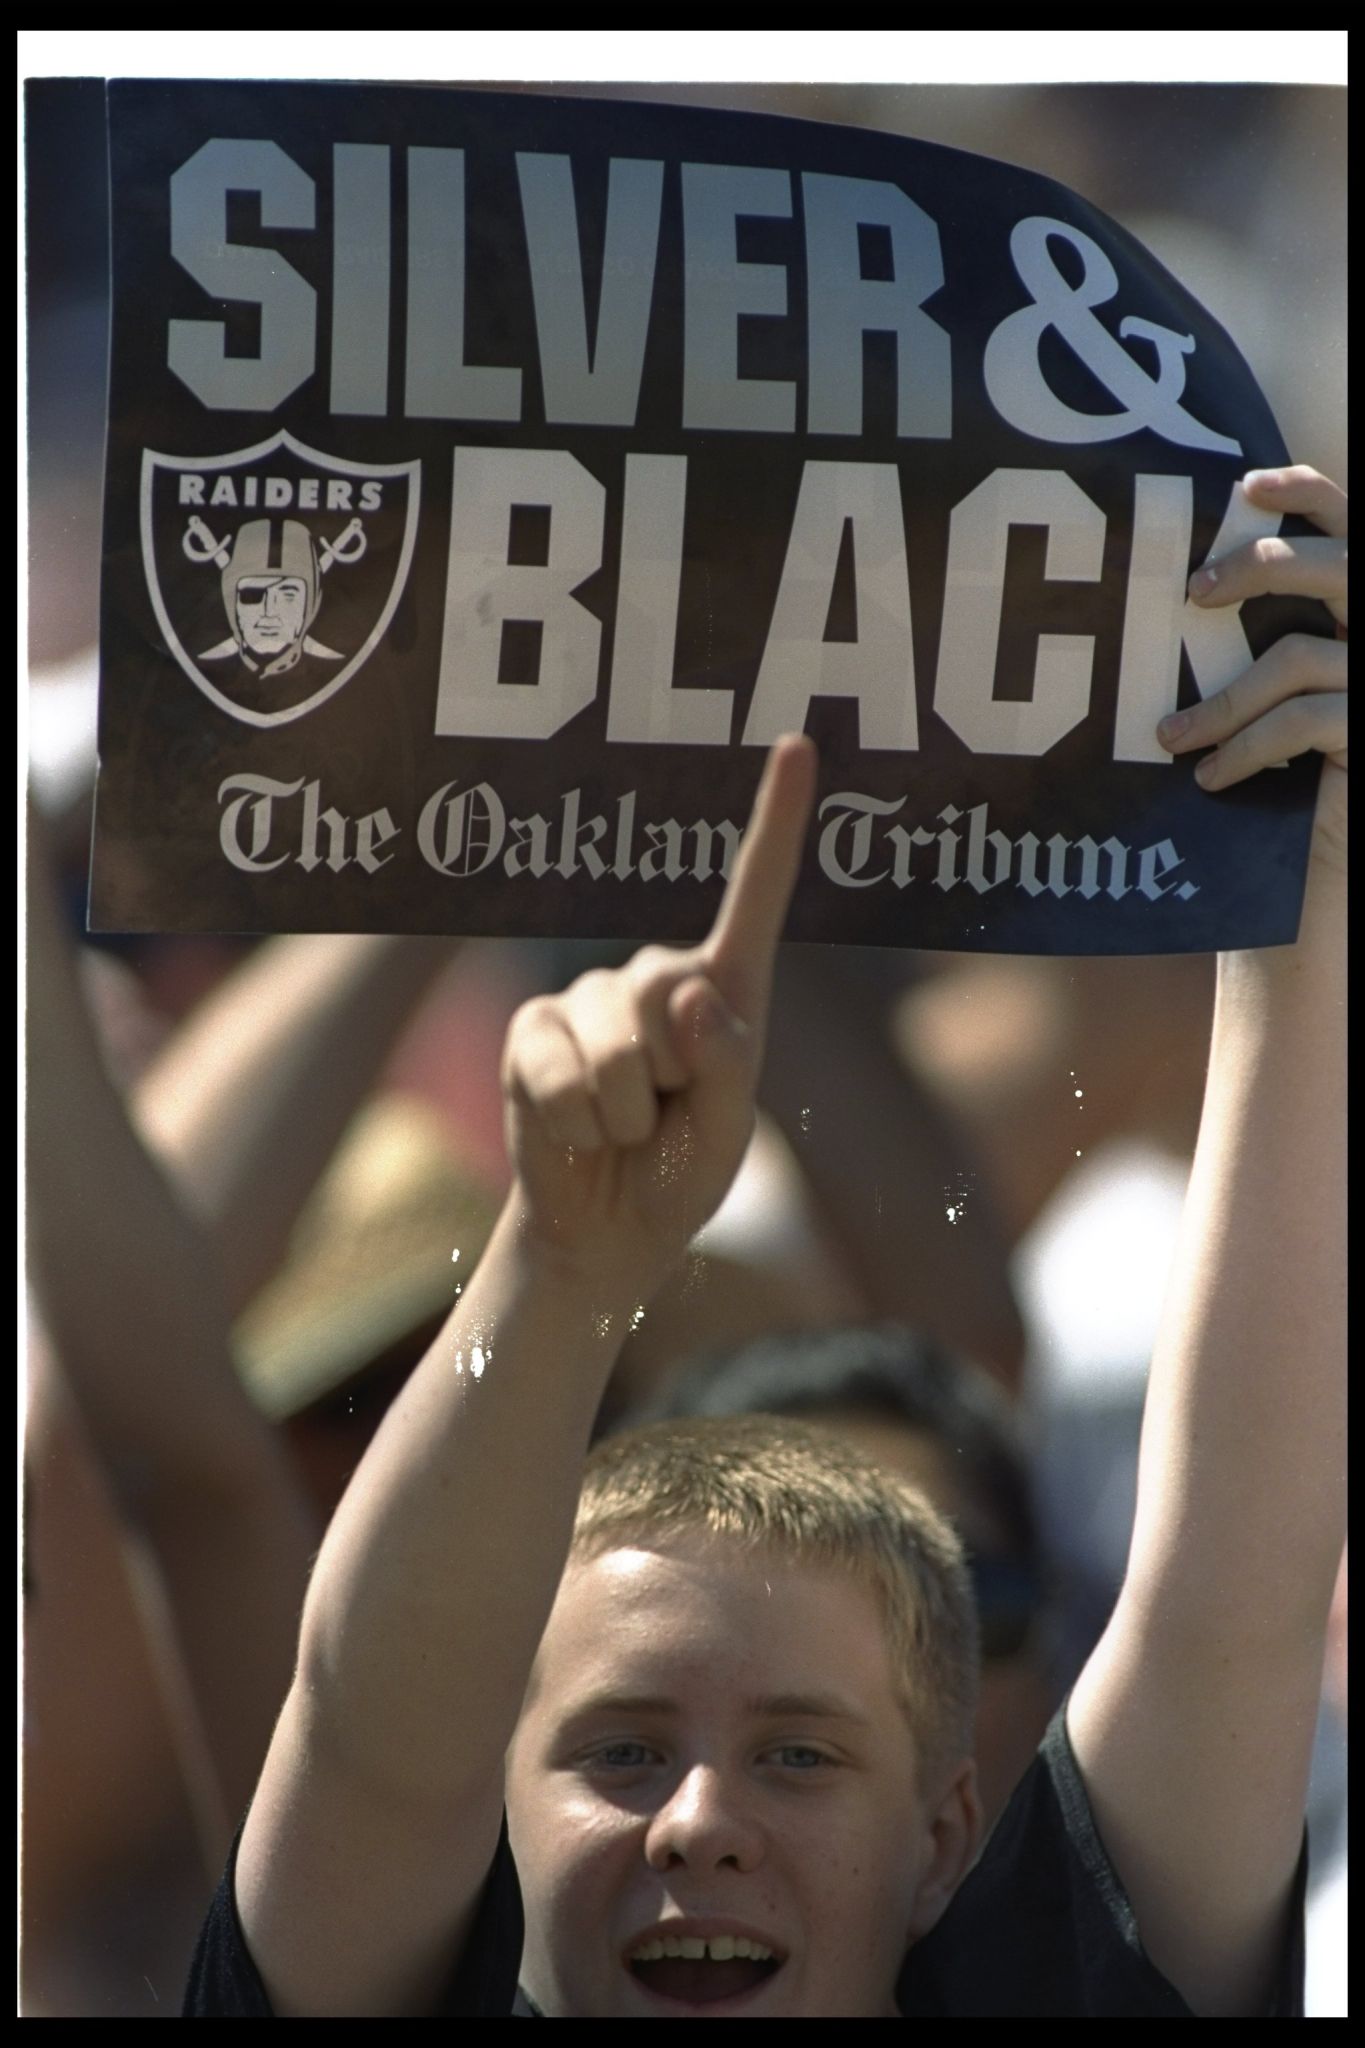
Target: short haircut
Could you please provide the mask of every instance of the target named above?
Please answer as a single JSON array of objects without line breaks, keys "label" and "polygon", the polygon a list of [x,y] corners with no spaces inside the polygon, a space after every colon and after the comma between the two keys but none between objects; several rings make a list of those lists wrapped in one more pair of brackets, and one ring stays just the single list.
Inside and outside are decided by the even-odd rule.
[{"label": "short haircut", "polygon": [[861,1412],[921,1431],[953,1453],[958,1478],[999,1524],[1014,1558],[1041,1568],[1042,1546],[1033,1502],[1026,1445],[1008,1401],[980,1369],[958,1360],[916,1330],[893,1324],[789,1332],[762,1338],[733,1351],[696,1359],[651,1403],[620,1420],[622,1426],[689,1416],[724,1416],[758,1412],[818,1420],[827,1411]]},{"label": "short haircut", "polygon": [[951,1527],[915,1489],[886,1474],[853,1450],[787,1419],[748,1415],[663,1422],[605,1439],[590,1453],[585,1472],[569,1558],[590,1559],[626,1546],[659,1546],[674,1531],[703,1531],[717,1539],[844,1571],[871,1591],[882,1614],[897,1689],[915,1741],[922,1790],[971,1753],[979,1668],[976,1612],[961,1545]]}]

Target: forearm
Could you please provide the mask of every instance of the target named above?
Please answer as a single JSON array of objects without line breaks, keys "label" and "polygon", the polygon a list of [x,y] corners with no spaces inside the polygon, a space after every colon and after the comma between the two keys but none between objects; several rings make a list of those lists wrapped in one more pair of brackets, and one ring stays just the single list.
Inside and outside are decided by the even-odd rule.
[{"label": "forearm", "polygon": [[235,1316],[275,1269],[304,1202],[406,1022],[441,968],[455,956],[452,941],[393,935],[312,935],[278,938],[267,943],[194,1013],[139,1085],[134,1113],[144,1138],[168,1167],[218,1244],[229,1310]]},{"label": "forearm", "polygon": [[529,1246],[513,1192],[472,1283],[421,1366],[395,1402],[333,1520],[313,1575],[302,1630],[298,1691],[314,1737],[371,1784],[438,1802],[499,1768],[567,1555],[590,1428],[633,1305],[621,1291],[591,1286]]},{"label": "forearm", "polygon": [[57,1355],[120,1513],[128,1523],[143,1523],[171,1496],[231,1499],[264,1467],[289,1486],[281,1454],[237,1381],[229,1347],[228,1322],[210,1247],[128,1131],[117,1127],[117,1102],[81,1103],[78,1090],[45,1108],[40,1085],[29,1094],[29,1240],[31,1276]]},{"label": "forearm", "polygon": [[1100,1831],[1136,1913],[1147,1952],[1202,2016],[1254,2015],[1265,2010],[1298,1857],[1330,1597],[1345,1528],[1344,981],[1339,877],[1312,890],[1297,947],[1221,959],[1204,1118],[1148,1392],[1130,1570],[1110,1625],[1072,1693],[1068,1723]]},{"label": "forearm", "polygon": [[27,1110],[31,1276],[70,1393],[122,1527],[126,1554],[135,1571],[144,1630],[165,1698],[207,1861],[216,1868],[257,1774],[290,1671],[313,1531],[281,1447],[252,1409],[236,1378],[211,1246],[139,1143],[102,1064],[39,845],[34,844],[29,879],[29,1079]]},{"label": "forearm", "polygon": [[[1132,1907],[1148,1954],[1201,2016],[1262,2015],[1284,1946],[1298,1860],[1330,1601],[1345,1528],[1345,1016],[1346,668],[1344,643],[1289,635],[1211,698],[1162,722],[1157,735],[1172,753],[1199,753],[1195,777],[1214,796],[1288,756],[1314,750],[1323,755],[1298,943],[1220,959],[1209,1072],[1190,1187],[1149,1383],[1139,1465],[1138,1506],[1128,1575],[1109,1626],[1072,1692],[1067,1720],[1097,1824]],[[1249,477],[1243,492],[1309,518],[1329,539],[1248,544],[1191,579],[1195,598],[1226,607],[1273,589],[1322,597],[1344,626],[1346,506],[1342,492],[1314,471],[1294,469]]]},{"label": "forearm", "polygon": [[1205,1113],[1148,1396],[1132,1562],[1133,1590],[1159,1594],[1165,1613],[1253,1638],[1324,1622],[1345,1530],[1345,1042],[1344,879],[1329,870],[1312,873],[1297,945],[1221,959]]},{"label": "forearm", "polygon": [[134,1516],[165,1488],[236,1488],[261,1455],[275,1454],[235,1377],[228,1349],[228,1322],[212,1247],[136,1138],[114,1085],[104,1069],[39,843],[31,854],[29,874],[27,1155],[31,1275],[58,1355],[99,1459],[125,1514]]}]

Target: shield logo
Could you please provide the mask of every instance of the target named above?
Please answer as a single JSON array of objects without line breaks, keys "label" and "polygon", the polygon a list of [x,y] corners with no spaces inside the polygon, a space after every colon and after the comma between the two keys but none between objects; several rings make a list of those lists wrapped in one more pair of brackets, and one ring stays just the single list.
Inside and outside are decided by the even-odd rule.
[{"label": "shield logo", "polygon": [[337,694],[383,641],[405,587],[415,543],[420,495],[420,460],[396,464],[362,463],[323,454],[283,431],[251,447],[202,459],[144,450],[141,481],[141,537],[148,592],[167,647],[191,681],[217,707],[244,723],[267,728],[295,721]]}]

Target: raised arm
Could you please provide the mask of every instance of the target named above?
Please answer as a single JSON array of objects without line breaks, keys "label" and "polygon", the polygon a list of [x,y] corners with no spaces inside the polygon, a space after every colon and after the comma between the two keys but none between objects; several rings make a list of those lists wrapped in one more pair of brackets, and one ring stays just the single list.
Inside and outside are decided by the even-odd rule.
[{"label": "raised arm", "polygon": [[228,1309],[235,1317],[278,1266],[301,1208],[396,1039],[438,972],[454,958],[458,942],[403,935],[326,934],[279,937],[266,942],[197,1008],[139,1083],[134,1110],[142,1135],[175,1179],[216,1240]]},{"label": "raised arm", "polygon": [[217,1867],[253,1787],[289,1671],[314,1529],[280,1445],[239,1386],[229,1347],[229,1321],[212,1243],[133,1131],[120,1096],[104,1069],[61,919],[41,819],[31,813],[28,882],[28,1045],[27,1130],[30,1273],[47,1329],[123,1531],[140,1564],[138,1583],[148,1594],[143,1618],[175,1731],[207,1861]]},{"label": "raised arm", "polygon": [[620,972],[586,975],[563,996],[527,1004],[510,1031],[503,1075],[516,1180],[501,1220],[458,1309],[388,1415],[329,1527],[305,1608],[298,1669],[240,1847],[236,1896],[249,1945],[279,2015],[417,2016],[429,2010],[456,1955],[499,1837],[504,1754],[567,1552],[590,1425],[627,1325],[722,1198],[748,1144],[775,949],[793,883],[813,790],[813,749],[793,740],[774,749],[716,926],[705,944],[682,952],[648,948]]},{"label": "raised arm", "polygon": [[[1266,2008],[1298,1859],[1330,1601],[1345,1534],[1345,1042],[1346,646],[1291,635],[1163,738],[1177,753],[1216,747],[1195,772],[1214,793],[1287,756],[1315,749],[1325,755],[1302,923],[1295,946],[1221,957],[1206,1097],[1175,1272],[1171,1275],[1143,1424],[1137,1514],[1127,1579],[1110,1626],[1074,1690],[1068,1724],[1102,1837],[1129,1894],[1146,1950],[1201,2016],[1255,2015]],[[1253,543],[1218,564],[1217,580],[1195,597],[1226,605],[1269,590],[1320,596],[1345,627],[1346,504],[1342,493],[1311,470],[1293,469],[1250,486],[1257,503],[1308,516],[1327,538]]]}]

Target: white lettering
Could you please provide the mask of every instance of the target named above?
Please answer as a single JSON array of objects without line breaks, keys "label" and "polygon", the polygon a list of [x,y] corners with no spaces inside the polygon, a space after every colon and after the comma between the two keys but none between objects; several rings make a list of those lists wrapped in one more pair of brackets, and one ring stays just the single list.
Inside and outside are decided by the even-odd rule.
[{"label": "white lettering", "polygon": [[532,814],[529,819],[511,818],[507,824],[513,841],[502,858],[504,870],[510,877],[529,872],[539,879],[549,872],[551,865],[548,849],[549,828],[546,820],[538,814]]},{"label": "white lettering", "polygon": [[527,239],[546,416],[550,423],[632,426],[636,418],[653,291],[663,187],[662,162],[613,158],[610,164],[601,290],[596,323],[596,348],[589,360],[586,302],[571,158],[561,155],[518,153],[516,160]]},{"label": "white lettering", "polygon": [[[803,730],[810,701],[815,696],[850,697],[858,701],[860,744],[868,749],[914,750],[918,742],[908,571],[898,473],[895,465],[809,462],[805,466],[780,586],[744,733],[744,744],[768,746],[783,732]],[[854,641],[829,641],[824,637],[845,523],[851,525],[858,635]]]},{"label": "white lettering", "polygon": [[262,229],[313,229],[315,222],[315,189],[312,179],[272,141],[215,139],[204,144],[170,179],[171,254],[212,300],[259,305],[259,355],[228,355],[225,321],[173,319],[168,322],[167,367],[210,409],[269,413],[285,401],[312,373],[315,357],[316,293],[276,249],[232,244],[227,240],[227,195],[239,191],[258,193]]},{"label": "white lettering", "polygon": [[521,369],[470,365],[465,360],[466,306],[466,235],[465,152],[459,149],[413,147],[408,150],[408,301],[406,351],[406,411],[408,416],[466,420],[518,420],[521,408]]},{"label": "white lettering", "polygon": [[643,829],[648,844],[638,860],[638,872],[640,879],[647,882],[662,874],[669,882],[677,882],[685,871],[682,850],[682,830],[675,820],[669,819],[659,823],[646,823]]},{"label": "white lettering", "polygon": [[[440,872],[466,876],[481,873],[500,854],[506,833],[506,814],[498,793],[484,782],[456,794],[453,781],[440,787],[427,801],[420,813],[417,830],[418,849],[428,865]],[[437,832],[443,830],[438,844]]]},{"label": "white lettering", "polygon": [[[601,564],[605,495],[602,485],[568,452],[462,447],[455,450],[446,601],[435,722],[436,734],[547,739],[594,700],[597,685],[601,624],[572,594]],[[498,682],[504,622],[537,621],[542,629],[539,675],[533,687]],[[545,506],[550,514],[548,561],[543,565],[511,565],[508,560],[511,509],[514,505]]]},{"label": "white lettering", "polygon": [[[224,779],[218,790],[219,803],[231,792],[240,791],[222,812],[219,828],[220,847],[231,864],[245,872],[261,872],[280,866],[287,857],[284,853],[269,861],[263,858],[271,836],[273,803],[295,795],[303,786],[303,778],[286,784],[261,775],[244,773]],[[243,848],[240,839],[242,814],[253,796],[257,800],[250,804],[252,834],[250,848]]]},{"label": "white lettering", "polygon": [[787,313],[787,278],[781,265],[741,263],[737,256],[736,221],[741,217],[788,218],[792,211],[788,171],[717,164],[682,165],[685,268],[683,426],[692,429],[792,432],[795,426],[795,384],[740,376],[737,370],[740,316],[781,316]]},{"label": "white lettering", "polygon": [[1137,886],[1143,894],[1153,901],[1173,891],[1180,900],[1188,900],[1197,893],[1197,887],[1187,881],[1177,885],[1166,882],[1166,877],[1183,864],[1170,840],[1166,839],[1141,850],[1139,857],[1139,873]]},{"label": "white lettering", "polygon": [[378,811],[362,816],[358,822],[356,860],[369,873],[373,873],[393,858],[391,854],[379,855],[375,848],[386,844],[399,835],[400,829],[395,824],[387,807],[381,807]]},{"label": "white lettering", "polygon": [[387,144],[338,143],[333,146],[334,254],[332,292],[330,407],[335,416],[384,416],[388,408],[391,231],[390,226],[390,153]]},{"label": "white lettering", "polygon": [[580,826],[579,817],[581,791],[576,788],[566,793],[562,801],[560,853],[556,869],[565,880],[569,879],[577,872],[580,861],[593,880],[600,880],[607,870],[607,863],[596,850],[606,834],[606,818],[599,813]]},{"label": "white lettering", "polygon": [[1098,582],[1102,572],[1106,520],[1101,510],[1064,472],[998,469],[953,509],[934,707],[963,742],[976,753],[1041,756],[1084,720],[1089,707],[1094,636],[1040,633],[1030,702],[1015,702],[994,698],[1009,531],[1012,525],[1045,525],[1048,530],[1045,573],[1048,580]]},{"label": "white lettering", "polygon": [[[1156,740],[1155,727],[1161,718],[1177,708],[1181,649],[1185,649],[1200,697],[1212,695],[1251,665],[1253,658],[1237,605],[1204,609],[1188,599],[1188,579],[1192,565],[1193,483],[1189,477],[1139,474],[1135,481],[1133,540],[1125,605],[1114,746],[1115,760],[1170,764],[1176,759]],[[1205,561],[1214,561],[1249,540],[1278,533],[1282,516],[1255,506],[1243,493],[1240,479],[1233,484],[1226,512]]]},{"label": "white lettering", "polygon": [[[301,850],[296,857],[298,864],[310,873],[324,860],[334,873],[338,873],[349,862],[345,844],[347,819],[334,808],[329,807],[325,812],[320,810],[320,784],[314,780],[305,785]],[[319,831],[325,827],[328,835],[328,852],[324,857],[318,850]]]},{"label": "white lettering", "polygon": [[[944,285],[944,269],[937,225],[923,209],[896,186],[878,181],[806,172],[803,177],[808,270],[809,383],[807,428],[810,433],[860,435],[864,432],[863,337],[868,332],[893,332],[897,343],[897,432],[901,437],[949,438],[952,430],[951,344],[948,333],[922,309],[924,301]],[[884,227],[891,243],[893,278],[869,281],[862,274],[859,227]]]},{"label": "white lettering", "polygon": [[818,858],[821,869],[828,877],[844,886],[865,887],[885,878],[886,871],[864,877],[858,871],[865,866],[870,855],[872,818],[892,816],[903,807],[905,799],[880,800],[854,792],[839,792],[821,801],[818,815],[822,818],[829,814],[818,843]]},{"label": "white lettering", "polygon": [[725,745],[729,743],[734,695],[722,689],[672,688],[682,560],[687,463],[683,456],[627,456],[620,575],[607,732],[608,741],[665,744]]}]

